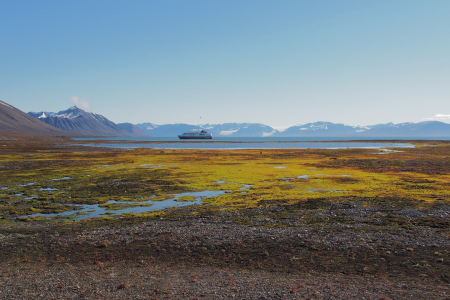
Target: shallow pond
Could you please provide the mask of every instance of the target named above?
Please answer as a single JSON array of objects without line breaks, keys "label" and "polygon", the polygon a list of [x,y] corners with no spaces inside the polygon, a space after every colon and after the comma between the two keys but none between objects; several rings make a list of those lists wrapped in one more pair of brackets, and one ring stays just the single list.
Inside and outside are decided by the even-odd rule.
[{"label": "shallow pond", "polygon": [[[201,204],[202,199],[219,196],[229,191],[228,190],[214,191],[210,191],[195,192],[190,192],[167,195],[172,197],[166,200],[158,201],[149,200],[145,201],[134,201],[130,202],[126,201],[119,201],[111,200],[105,203],[99,204],[91,204],[76,205],[79,209],[61,213],[47,214],[38,213],[31,215],[24,216],[24,217],[31,218],[44,216],[48,219],[63,219],[79,220],[110,215],[118,215],[128,213],[138,214],[151,211],[160,210],[171,207],[179,207],[197,204]],[[247,189],[253,185],[248,185],[242,184],[243,187],[239,189],[241,190]],[[181,201],[189,197],[193,199],[193,201]],[[121,206],[125,207],[122,209],[116,209]],[[116,207],[113,209],[108,209],[108,207]],[[220,181],[220,183],[225,183],[225,181]]]}]

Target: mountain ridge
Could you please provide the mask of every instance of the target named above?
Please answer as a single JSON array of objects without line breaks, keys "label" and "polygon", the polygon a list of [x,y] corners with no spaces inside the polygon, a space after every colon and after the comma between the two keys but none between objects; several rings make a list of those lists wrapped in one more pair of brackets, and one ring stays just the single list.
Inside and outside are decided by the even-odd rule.
[{"label": "mountain ridge", "polygon": [[29,112],[28,114],[52,126],[65,131],[73,131],[92,136],[133,136],[130,132],[99,114],[88,112],[76,106],[73,106],[68,109],[57,113],[51,112]]},{"label": "mountain ridge", "polygon": [[0,139],[28,139],[31,137],[39,136],[48,138],[53,137],[70,137],[80,135],[73,132],[65,132],[58,129],[32,117],[19,109],[5,102],[0,100]]},{"label": "mountain ridge", "polygon": [[277,130],[270,126],[258,123],[234,123],[212,124],[203,124],[195,125],[182,123],[158,125],[153,123],[141,123],[135,125],[150,136],[157,137],[169,137],[177,135],[190,130],[203,128],[207,130],[217,137],[319,137],[376,138],[403,138],[446,137],[450,137],[450,124],[437,121],[427,121],[416,123],[409,122],[396,124],[392,123],[380,124],[365,126],[353,126],[337,123],[319,121],[317,122],[291,126],[284,130]]},{"label": "mountain ridge", "polygon": [[70,130],[90,135],[101,136],[174,137],[187,131],[203,128],[210,132],[216,137],[302,137],[377,138],[450,138],[450,125],[439,121],[407,122],[395,124],[391,122],[366,126],[354,126],[323,121],[295,125],[283,130],[277,130],[270,126],[259,123],[242,123],[200,124],[196,125],[183,123],[167,124],[160,125],[148,122],[136,124],[128,123],[116,124],[101,115],[87,112],[76,107],[72,107],[67,110],[56,113],[52,112],[40,112],[36,113],[30,112],[29,114],[59,129]]}]

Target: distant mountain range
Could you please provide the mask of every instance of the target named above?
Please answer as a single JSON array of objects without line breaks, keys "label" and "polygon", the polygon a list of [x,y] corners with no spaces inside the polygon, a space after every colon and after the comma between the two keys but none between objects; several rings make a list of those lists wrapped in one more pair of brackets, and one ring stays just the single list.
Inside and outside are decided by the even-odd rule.
[{"label": "distant mountain range", "polygon": [[217,137],[315,137],[358,138],[446,138],[450,137],[450,124],[434,121],[428,121],[417,123],[407,123],[395,124],[391,123],[368,126],[352,126],[327,122],[317,122],[292,126],[282,131],[276,130],[269,126],[256,123],[236,123],[193,125],[185,124],[176,124],[156,125],[152,123],[144,123],[135,125],[144,132],[153,137],[174,137],[178,134],[194,129],[202,128],[207,130]]},{"label": "distant mountain range", "polygon": [[274,136],[291,137],[352,137],[361,136],[363,132],[366,132],[370,130],[370,127],[352,126],[342,124],[338,124],[327,122],[317,122],[313,123],[309,123],[302,125],[298,125],[292,126],[283,131],[276,132]]},{"label": "distant mountain range", "polygon": [[135,125],[150,136],[157,137],[173,137],[188,131],[202,128],[213,134],[213,136],[230,137],[263,137],[272,135],[278,131],[269,126],[257,123],[235,123],[213,124],[194,125],[186,124],[172,124],[158,125],[151,123],[143,123]]},{"label": "distant mountain range", "polygon": [[0,135],[13,134],[32,134],[50,136],[95,136],[140,137],[148,136],[155,137],[175,137],[179,134],[195,129],[204,129],[212,133],[214,137],[296,137],[359,138],[437,138],[450,138],[450,124],[434,121],[395,124],[391,123],[366,126],[352,126],[327,122],[316,122],[292,126],[284,130],[277,130],[269,126],[258,123],[234,123],[193,125],[189,124],[167,124],[159,125],[151,123],[132,124],[128,123],[117,124],[98,114],[87,112],[75,106],[61,112],[33,112],[25,113],[7,103],[0,101]]},{"label": "distant mountain range", "polygon": [[290,127],[284,131],[275,133],[275,136],[282,136],[286,137],[290,136],[295,137],[338,137],[361,138],[437,138],[450,137],[450,124],[436,121],[425,121],[427,122],[413,123],[405,123],[395,124],[391,123],[366,126],[350,126],[342,124],[338,124],[327,122],[320,122],[310,123],[303,125],[298,125]]},{"label": "distant mountain range", "polygon": [[157,125],[152,123],[142,123],[134,125],[129,123],[116,124],[101,115],[87,112],[77,107],[72,107],[67,110],[56,113],[48,112],[28,113],[32,116],[48,124],[63,130],[67,130],[95,136],[129,136],[174,137],[188,131],[202,128],[212,133],[216,137],[299,137],[379,138],[437,138],[450,137],[450,124],[434,121],[395,124],[391,123],[366,126],[352,126],[327,122],[316,122],[292,126],[282,131],[260,123],[240,123],[206,124],[195,125],[182,123]]}]

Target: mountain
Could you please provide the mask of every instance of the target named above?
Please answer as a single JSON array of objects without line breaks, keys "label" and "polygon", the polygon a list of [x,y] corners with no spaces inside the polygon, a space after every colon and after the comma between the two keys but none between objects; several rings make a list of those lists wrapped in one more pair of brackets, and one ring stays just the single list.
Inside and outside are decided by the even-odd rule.
[{"label": "mountain", "polygon": [[398,124],[390,123],[367,126],[352,126],[327,122],[318,122],[301,125],[292,126],[282,132],[278,132],[273,136],[294,137],[337,137],[360,138],[439,138],[450,137],[450,124],[434,121],[426,121],[428,122],[412,123],[402,123]]},{"label": "mountain", "polygon": [[155,137],[174,137],[185,132],[195,129],[204,129],[213,134],[214,137],[256,137],[269,136],[277,132],[276,130],[269,126],[256,123],[235,123],[213,124],[194,125],[179,123],[181,124],[172,124],[158,125],[151,123],[143,123],[135,125],[150,136]]},{"label": "mountain", "polygon": [[445,123],[436,121],[425,121],[427,122],[413,123],[405,123],[395,124],[391,123],[369,126],[370,130],[366,131],[363,136],[370,137],[394,137],[417,138],[433,138],[450,137],[450,124]]},{"label": "mountain", "polygon": [[337,124],[329,122],[316,122],[314,123],[309,123],[302,125],[298,125],[292,126],[281,132],[275,133],[275,136],[284,137],[354,137],[359,135],[370,128],[358,126],[352,126],[341,124]]},{"label": "mountain", "polygon": [[85,111],[75,106],[73,106],[67,110],[56,113],[50,112],[29,112],[30,115],[52,126],[65,131],[73,131],[75,132],[93,136],[130,136],[134,135],[125,129],[117,125],[103,116]]},{"label": "mountain", "polygon": [[426,121],[428,122],[412,123],[402,123],[398,124],[390,123],[367,126],[352,126],[327,122],[318,122],[301,125],[292,126],[282,132],[278,132],[273,136],[286,137],[337,137],[360,138],[437,138],[450,137],[450,124],[448,124],[436,121]]},{"label": "mountain", "polygon": [[158,125],[151,123],[144,123],[135,125],[150,136],[155,137],[173,137],[193,129],[205,129],[213,134],[214,137],[266,137],[270,136],[277,137],[310,137],[363,138],[435,138],[450,137],[450,124],[434,121],[427,121],[429,122],[395,124],[391,123],[368,126],[352,126],[327,122],[316,122],[292,126],[282,131],[278,131],[269,126],[257,123],[235,123],[213,124],[194,125],[186,124],[172,124]]},{"label": "mountain", "polygon": [[201,128],[201,125],[194,125],[179,123],[181,124],[172,124],[158,125],[151,123],[142,123],[140,124],[136,124],[137,127],[147,134],[152,137],[177,137],[177,135],[181,134],[188,131]]},{"label": "mountain", "polygon": [[257,123],[225,123],[223,124],[208,124],[202,125],[202,129],[203,128],[214,134],[212,135],[227,137],[225,136],[242,137],[263,137],[270,136],[277,132],[276,130],[269,126],[263,124]]},{"label": "mountain", "polygon": [[140,129],[140,128],[133,124],[129,123],[119,123],[118,126],[125,130],[130,134],[135,137],[148,137],[149,135]]},{"label": "mountain", "polygon": [[[75,106],[57,113],[49,112],[29,112],[30,115],[50,125],[65,131],[69,131],[96,136],[139,137],[149,136],[154,137],[171,137],[176,138],[179,134],[196,129],[204,129],[213,134],[214,137],[276,137],[347,138],[351,139],[366,138],[408,138],[412,139],[435,138],[450,138],[450,124],[434,121],[415,123],[402,123],[398,124],[390,123],[367,126],[356,126],[327,122],[316,122],[292,126],[284,130],[276,130],[269,126],[258,123],[240,123],[206,124],[193,125],[184,123],[159,125],[152,123],[142,123],[134,125],[129,123],[116,124],[101,115],[87,112]],[[5,103],[0,103],[3,108],[10,106]]]},{"label": "mountain", "polygon": [[24,112],[0,100],[0,139],[26,138],[29,136],[43,136],[50,137],[73,136],[76,134],[62,131],[30,116]]}]

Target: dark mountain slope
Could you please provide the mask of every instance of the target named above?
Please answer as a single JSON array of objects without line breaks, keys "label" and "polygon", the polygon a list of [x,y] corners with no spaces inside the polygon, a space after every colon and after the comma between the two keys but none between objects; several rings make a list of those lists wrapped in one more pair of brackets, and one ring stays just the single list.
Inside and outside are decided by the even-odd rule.
[{"label": "dark mountain slope", "polygon": [[140,129],[140,128],[133,124],[129,123],[119,123],[118,126],[125,130],[130,134],[135,137],[148,137],[149,135]]},{"label": "dark mountain slope", "polygon": [[25,137],[29,135],[44,136],[76,136],[77,134],[70,132],[66,132],[58,129],[32,117],[24,112],[7,103],[0,101],[0,136],[21,137]]},{"label": "dark mountain slope", "polygon": [[78,132],[86,135],[99,136],[132,136],[129,132],[101,115],[88,112],[74,106],[67,110],[56,113],[48,112],[31,112],[28,114],[50,125],[62,130]]}]

